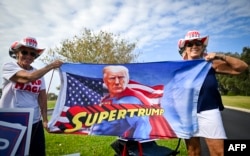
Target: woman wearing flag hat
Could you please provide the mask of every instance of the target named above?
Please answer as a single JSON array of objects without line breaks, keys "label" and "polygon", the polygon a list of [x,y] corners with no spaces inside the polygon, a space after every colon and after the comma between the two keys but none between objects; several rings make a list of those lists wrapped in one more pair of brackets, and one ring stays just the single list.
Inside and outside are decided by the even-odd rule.
[{"label": "woman wearing flag hat", "polygon": [[42,54],[45,49],[37,48],[37,40],[32,37],[24,37],[21,41],[17,41],[12,44],[9,49],[9,56],[17,60],[16,61],[10,62],[4,64],[2,69],[3,77],[3,81],[2,96],[0,102],[0,108],[33,108],[34,112],[32,131],[31,137],[30,144],[29,156],[36,155],[36,156],[40,155],[42,156],[46,155],[45,152],[45,142],[44,129],[42,128],[47,128],[47,121],[48,123],[47,114],[47,99],[46,92],[45,81],[43,76],[52,69],[59,68],[63,62],[57,60],[50,64],[38,70],[33,67],[31,63]]},{"label": "woman wearing flag hat", "polygon": [[200,91],[197,107],[198,129],[193,136],[189,139],[185,140],[189,156],[197,155],[195,156],[201,155],[200,137],[204,138],[209,150],[210,154],[214,156],[217,155],[224,155],[224,139],[226,139],[226,136],[222,121],[220,112],[225,108],[222,103],[221,96],[218,90],[218,84],[215,75],[218,74],[225,74],[236,75],[241,73],[248,68],[247,64],[239,59],[229,56],[222,54],[211,52],[213,53],[206,53],[206,48],[208,45],[208,36],[201,37],[199,32],[195,30],[192,31],[188,31],[184,39],[180,39],[178,43],[179,52],[184,60],[204,59],[212,62],[212,67],[209,71],[204,81]]}]

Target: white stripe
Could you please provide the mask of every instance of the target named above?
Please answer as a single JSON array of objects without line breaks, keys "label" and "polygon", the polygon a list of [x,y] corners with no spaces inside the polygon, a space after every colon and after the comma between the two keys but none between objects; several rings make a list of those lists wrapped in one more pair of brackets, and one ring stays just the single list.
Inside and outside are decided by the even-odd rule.
[{"label": "white stripe", "polygon": [[67,117],[61,117],[61,115],[58,119],[58,122],[67,123],[69,123],[69,121]]},{"label": "white stripe", "polygon": [[61,131],[59,128],[54,126],[54,127],[51,128],[50,131],[51,132]]},{"label": "white stripe", "polygon": [[134,89],[138,88],[146,91],[152,93],[158,94],[162,94],[163,92],[163,90],[156,90],[147,86],[142,85],[138,84],[128,84],[128,87],[131,88],[136,88]]},{"label": "white stripe", "polygon": [[68,111],[70,107],[66,106],[64,106],[62,111],[65,112],[67,112]]},{"label": "white stripe", "polygon": [[148,102],[149,100],[151,104],[160,104],[160,98],[147,98]]}]

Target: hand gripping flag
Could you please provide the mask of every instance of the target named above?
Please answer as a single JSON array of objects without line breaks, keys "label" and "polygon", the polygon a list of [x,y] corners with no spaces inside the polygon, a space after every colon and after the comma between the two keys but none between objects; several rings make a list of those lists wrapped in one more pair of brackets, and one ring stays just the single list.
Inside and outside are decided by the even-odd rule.
[{"label": "hand gripping flag", "polygon": [[49,125],[50,132],[63,133],[73,133],[89,135],[109,135],[118,136],[136,139],[179,138],[189,138],[197,129],[197,120],[196,116],[197,108],[197,104],[200,88],[212,64],[202,60],[194,60],[192,61],[173,61],[145,63],[118,64],[128,68],[129,72],[130,80],[125,90],[116,100],[107,98],[109,93],[103,82],[103,68],[110,64],[63,64],[60,70],[61,82],[60,92]]}]

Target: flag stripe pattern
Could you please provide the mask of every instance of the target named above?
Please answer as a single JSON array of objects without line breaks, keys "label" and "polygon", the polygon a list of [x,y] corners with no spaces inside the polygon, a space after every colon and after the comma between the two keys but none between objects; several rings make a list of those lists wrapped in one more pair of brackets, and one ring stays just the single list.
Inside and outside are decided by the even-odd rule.
[{"label": "flag stripe pattern", "polygon": [[[70,121],[67,115],[68,110],[73,106],[80,106],[86,108],[84,111],[89,112],[87,113],[100,112],[95,105],[101,104],[100,103],[100,102],[105,93],[107,92],[103,84],[103,80],[101,78],[97,79],[97,78],[84,77],[72,74],[66,73],[67,89],[66,98],[66,102],[65,104],[58,120],[55,124],[55,126],[60,128],[55,130],[59,131],[73,128],[73,125],[68,121]],[[163,96],[163,92],[164,86],[162,85],[152,86],[152,87],[144,85],[132,80],[130,80],[128,84],[128,87],[135,90],[139,91],[145,95],[147,100],[152,104],[150,105],[159,105],[161,97]],[[122,107],[122,105],[118,105],[116,109],[118,109]],[[94,106],[92,107],[85,107],[87,106]]]}]

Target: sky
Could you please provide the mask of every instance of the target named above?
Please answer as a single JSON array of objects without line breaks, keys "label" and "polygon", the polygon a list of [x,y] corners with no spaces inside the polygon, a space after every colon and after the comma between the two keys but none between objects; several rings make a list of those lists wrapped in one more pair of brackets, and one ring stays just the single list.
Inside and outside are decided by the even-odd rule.
[{"label": "sky", "polygon": [[[94,32],[104,31],[119,35],[122,38],[130,42],[136,42],[137,46],[134,52],[141,52],[136,62],[146,62],[169,61],[180,60],[181,58],[178,52],[177,42],[184,37],[187,31],[192,30],[198,30],[202,36],[209,35],[209,41],[207,49],[208,52],[242,52],[243,47],[250,47],[250,1],[248,0],[183,0],[45,0],[41,1],[27,0],[0,0],[0,63],[1,67],[4,62],[13,61],[9,56],[8,51],[9,47],[14,41],[18,41],[27,36],[35,37],[38,42],[38,47],[46,48],[45,52],[39,57],[45,57],[48,49],[52,49],[60,45],[63,40],[73,38],[73,36],[80,34],[84,28],[90,29]],[[57,93],[56,86],[60,85],[58,72],[49,72],[46,76],[46,81],[49,92]],[[32,65],[38,69],[45,65],[37,58]],[[1,77],[3,72],[0,72]]]}]

